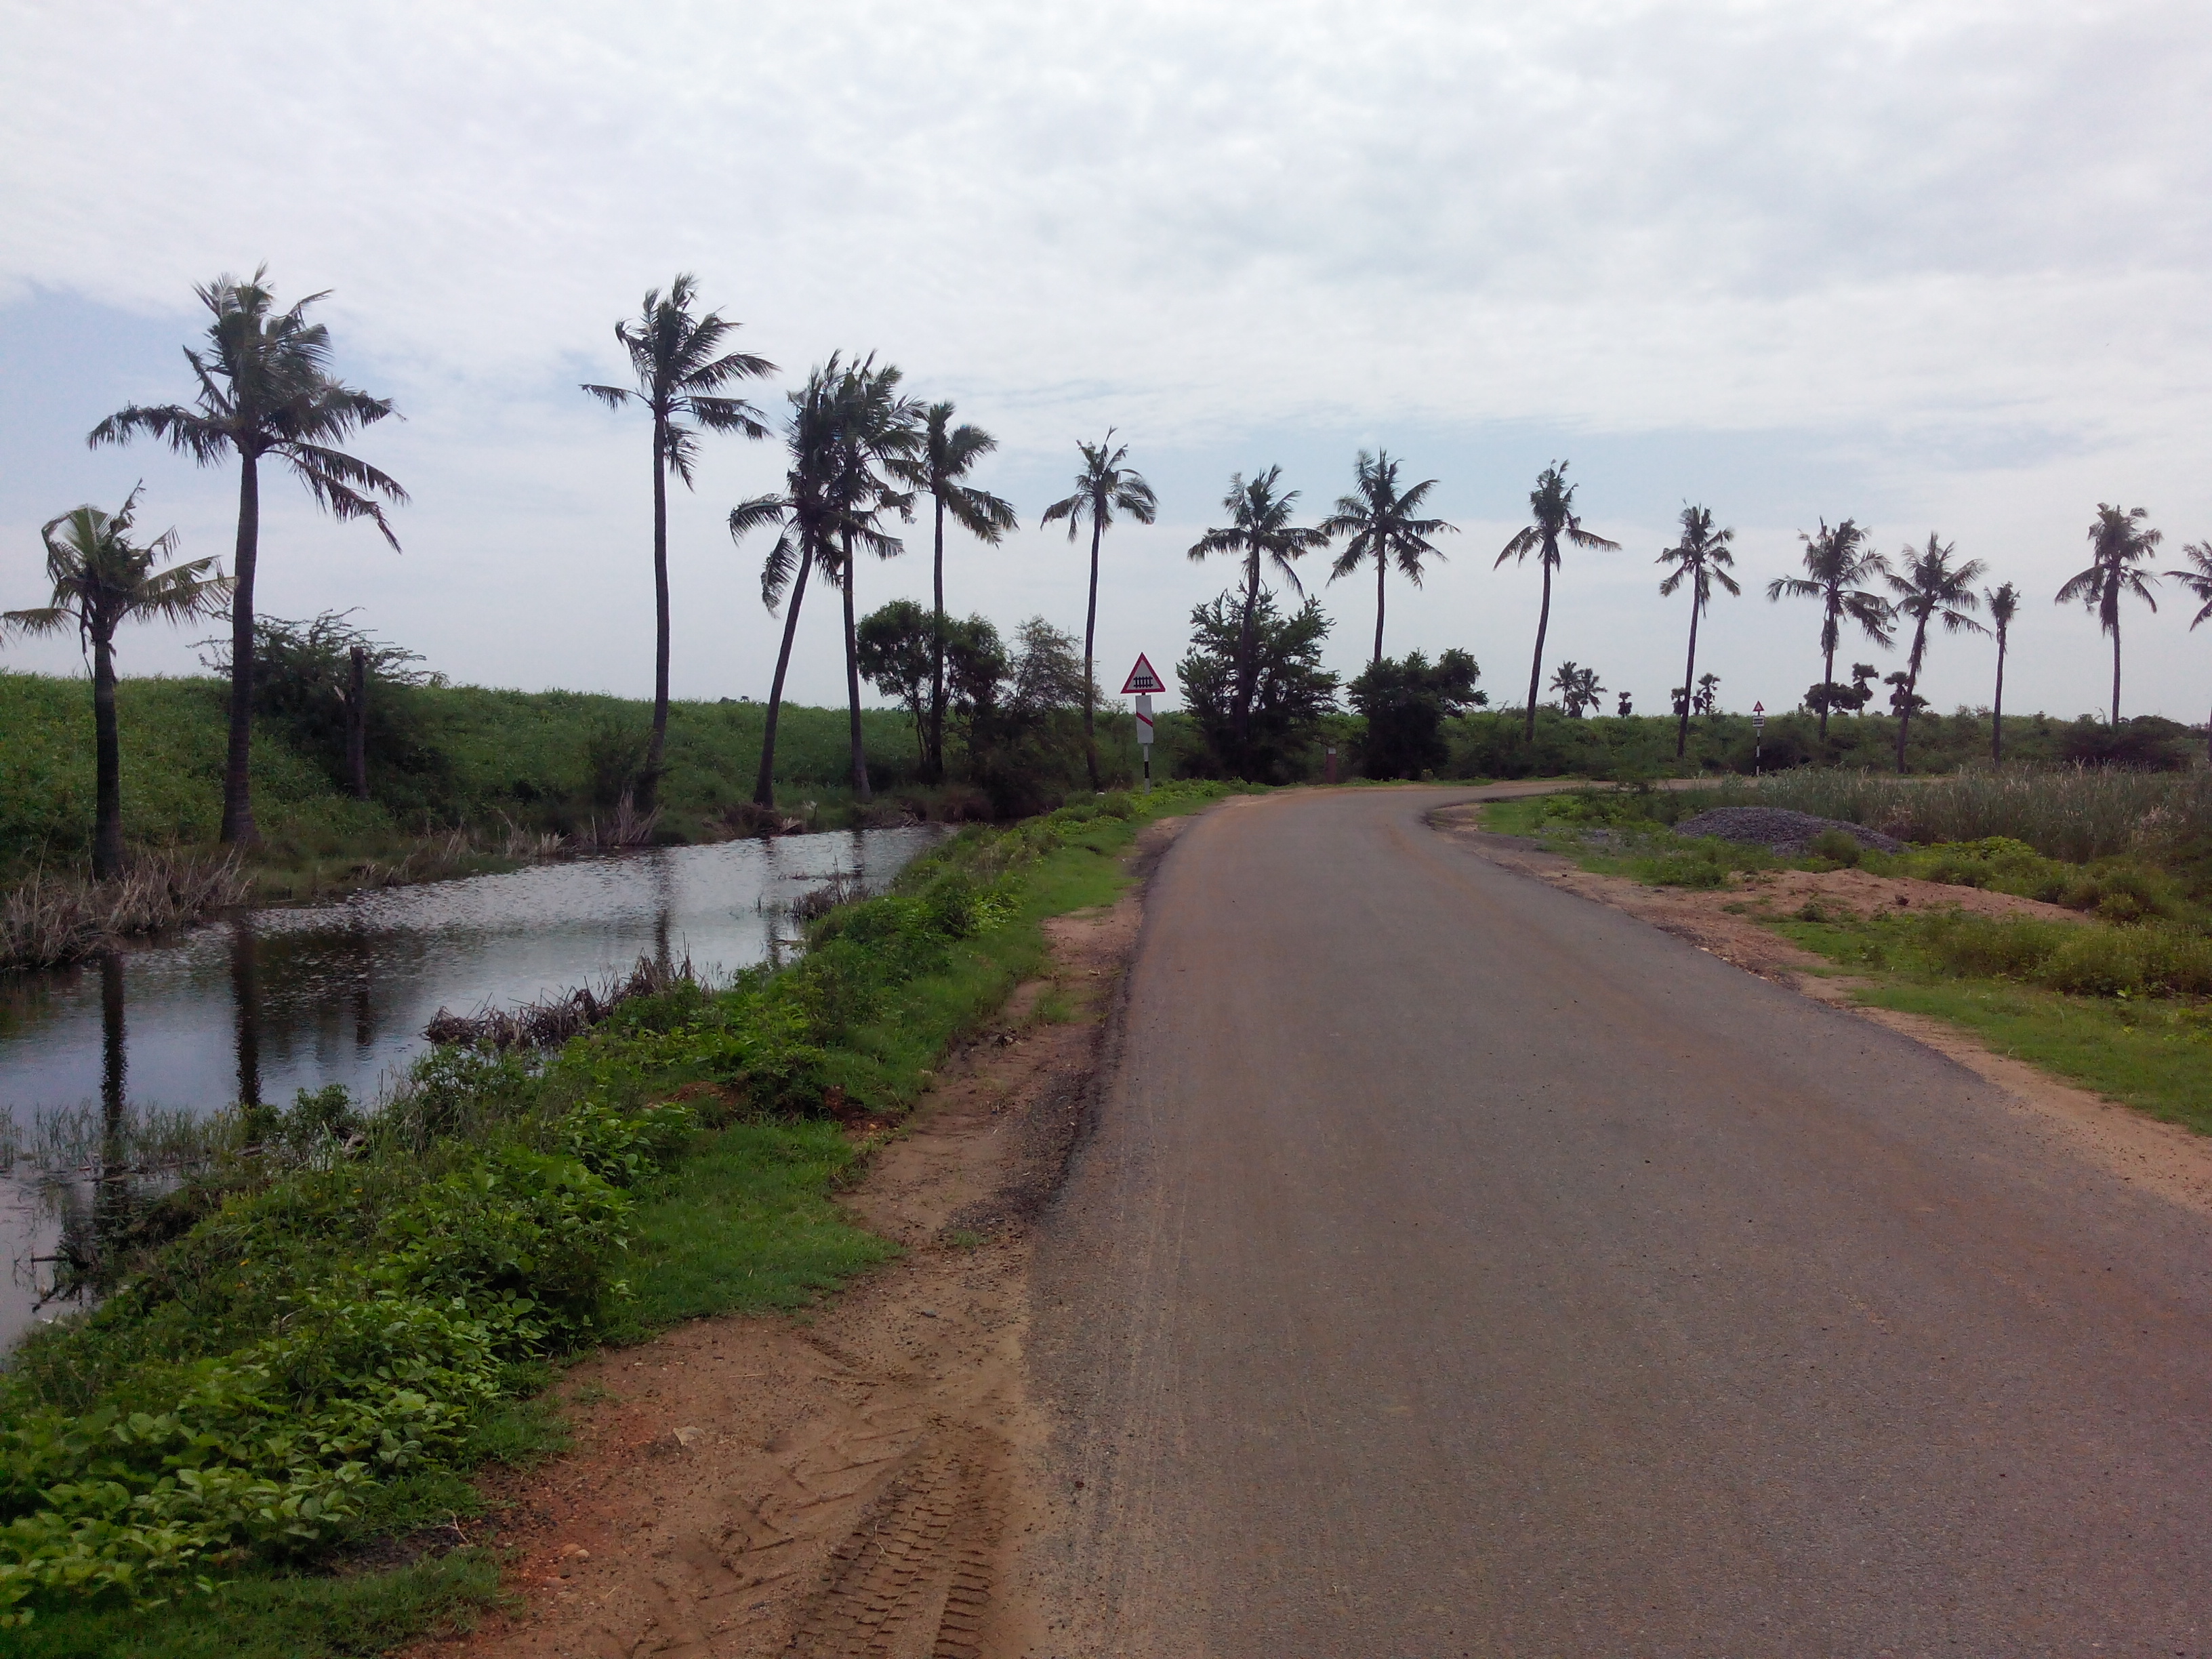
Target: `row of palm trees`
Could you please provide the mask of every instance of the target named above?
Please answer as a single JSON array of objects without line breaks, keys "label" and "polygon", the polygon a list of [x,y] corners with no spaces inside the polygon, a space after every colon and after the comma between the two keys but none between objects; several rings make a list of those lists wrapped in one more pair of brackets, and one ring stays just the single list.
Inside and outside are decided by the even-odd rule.
[{"label": "row of palm trees", "polygon": [[[197,386],[191,402],[118,410],[88,434],[92,447],[150,438],[204,465],[239,463],[239,508],[232,570],[226,577],[210,558],[158,569],[173,539],[131,540],[137,493],[114,515],[83,507],[45,526],[52,604],[3,618],[22,631],[78,628],[93,658],[101,775],[94,868],[111,873],[120,863],[119,812],[114,806],[112,635],[124,620],[229,612],[231,688],[222,838],[236,845],[256,841],[249,763],[262,464],[282,465],[335,518],[368,520],[398,549],[386,509],[409,499],[398,482],[339,446],[396,412],[391,401],[346,385],[333,373],[328,330],[307,315],[325,293],[279,310],[264,267],[245,280],[226,276],[195,290],[210,316],[204,346],[184,350]],[[904,392],[896,367],[836,353],[787,397],[785,489],[738,504],[726,520],[733,539],[770,527],[779,532],[762,568],[763,604],[786,609],[755,798],[772,806],[775,731],[801,604],[813,573],[841,591],[854,792],[871,795],[861,736],[854,593],[859,555],[894,556],[904,546],[887,524],[910,521],[925,494],[933,519],[933,667],[925,755],[929,775],[943,776],[946,620],[943,568],[946,520],[994,544],[1018,523],[1013,506],[970,480],[997,441],[943,402],[924,404]],[[768,416],[736,391],[778,371],[766,358],[730,348],[738,325],[698,306],[696,280],[686,273],[614,326],[635,384],[582,386],[611,409],[641,408],[650,418],[656,644],[652,732],[636,790],[648,807],[665,766],[671,658],[666,493],[670,474],[691,489],[702,433],[769,438]],[[1232,733],[1241,745],[1249,734],[1259,591],[1269,571],[1303,593],[1294,561],[1341,539],[1330,581],[1374,566],[1377,590],[1373,660],[1382,660],[1389,571],[1420,586],[1437,537],[1457,527],[1425,513],[1435,478],[1407,483],[1396,458],[1360,453],[1352,489],[1319,524],[1300,525],[1279,466],[1231,479],[1224,525],[1207,530],[1188,550],[1194,561],[1224,555],[1240,562],[1243,590]],[[1814,599],[1821,607],[1822,684],[1813,690],[1825,738],[1828,713],[1864,695],[1834,682],[1834,657],[1847,627],[1887,648],[1900,624],[1911,623],[1898,738],[1900,767],[1930,630],[1987,632],[1973,615],[1986,605],[1998,644],[1996,708],[2001,715],[2007,635],[2021,597],[2011,582],[1976,593],[1984,567],[1935,536],[1892,565],[1852,519],[1802,536],[1804,575],[1776,577],[1767,596]],[[1095,787],[1095,636],[1101,543],[1115,521],[1155,522],[1158,500],[1110,428],[1099,442],[1083,441],[1072,493],[1045,508],[1040,523],[1091,532],[1084,657],[1085,748]],[[2092,562],[2059,588],[2057,602],[2085,604],[2113,642],[2112,720],[2120,713],[2122,601],[2130,596],[2156,608],[2149,558],[2162,539],[2143,511],[2100,504],[2090,532]],[[1530,521],[1506,542],[1495,563],[1537,559],[1543,584],[1524,719],[1532,738],[1554,586],[1566,547],[1616,551],[1620,544],[1583,527],[1565,461],[1545,468],[1529,497]],[[1699,623],[1717,590],[1739,595],[1729,530],[1703,506],[1684,507],[1678,542],[1661,553],[1662,597],[1688,587],[1692,604],[1685,686],[1694,685]],[[2165,572],[2203,602],[2191,627],[2212,617],[2212,541],[2184,548],[2189,568]],[[1691,698],[1681,699],[1677,754],[1686,751]]]}]

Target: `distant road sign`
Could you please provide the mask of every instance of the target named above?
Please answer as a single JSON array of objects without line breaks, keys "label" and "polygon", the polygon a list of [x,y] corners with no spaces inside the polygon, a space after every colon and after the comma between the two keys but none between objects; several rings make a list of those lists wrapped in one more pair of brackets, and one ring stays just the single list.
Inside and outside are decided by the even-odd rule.
[{"label": "distant road sign", "polygon": [[1163,693],[1167,688],[1150,663],[1147,656],[1141,653],[1121,689],[1121,695]]}]

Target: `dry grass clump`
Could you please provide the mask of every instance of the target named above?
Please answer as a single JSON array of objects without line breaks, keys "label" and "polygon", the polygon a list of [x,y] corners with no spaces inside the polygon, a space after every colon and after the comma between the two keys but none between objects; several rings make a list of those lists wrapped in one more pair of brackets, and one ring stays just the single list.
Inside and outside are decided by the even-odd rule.
[{"label": "dry grass clump", "polygon": [[661,994],[684,982],[711,988],[687,956],[679,964],[641,956],[630,971],[509,1009],[481,1008],[469,1015],[456,1015],[441,1006],[426,1027],[423,1035],[433,1042],[506,1051],[519,1048],[552,1048],[611,1016],[623,1004],[641,998]]},{"label": "dry grass clump", "polygon": [[61,965],[86,957],[127,936],[165,931],[245,900],[252,883],[234,854],[211,859],[185,853],[160,852],[140,854],[125,876],[105,884],[40,871],[0,896],[0,969],[33,969]]},{"label": "dry grass clump", "polygon": [[1735,798],[1848,821],[1919,842],[1972,842],[2001,836],[2024,843],[2047,856],[2078,864],[2212,835],[2212,771],[2154,773],[2093,769],[1984,770],[1929,780],[1903,779],[1871,771],[1808,769],[1771,776],[1729,793]]}]

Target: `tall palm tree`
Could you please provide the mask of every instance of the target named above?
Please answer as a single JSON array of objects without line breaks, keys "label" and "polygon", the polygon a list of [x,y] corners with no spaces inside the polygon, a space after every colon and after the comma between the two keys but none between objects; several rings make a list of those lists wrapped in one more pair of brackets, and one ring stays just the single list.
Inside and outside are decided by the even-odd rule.
[{"label": "tall palm tree", "polygon": [[[1692,586],[1692,608],[1685,685],[1694,685],[1696,652],[1699,617],[1709,604],[1713,586],[1717,584],[1733,595],[1739,595],[1741,588],[1731,574],[1733,528],[1715,529],[1710,508],[1686,504],[1680,515],[1681,536],[1676,545],[1660,553],[1657,562],[1674,567],[1659,586],[1662,597],[1669,597],[1688,579]],[[1690,704],[1686,699],[1678,723],[1677,759],[1686,756]]]},{"label": "tall palm tree", "polygon": [[639,787],[641,807],[652,806],[663,771],[669,698],[670,607],[667,562],[666,473],[672,468],[687,489],[693,488],[698,431],[737,432],[757,440],[769,435],[760,411],[744,398],[720,394],[722,386],[775,373],[775,365],[755,355],[721,349],[738,325],[713,312],[694,318],[696,277],[679,272],[665,295],[657,288],[646,292],[639,317],[615,323],[615,337],[629,358],[637,384],[633,389],[586,382],[580,389],[617,410],[635,399],[644,405],[653,422],[653,555],[655,589],[656,653],[653,710],[650,740]]},{"label": "tall palm tree", "polygon": [[[1815,599],[1822,605],[1821,644],[1824,687],[1834,685],[1833,665],[1845,621],[1854,623],[1875,644],[1887,649],[1893,642],[1893,611],[1887,599],[1867,585],[1889,574],[1887,558],[1868,544],[1868,532],[1848,517],[1832,529],[1822,518],[1818,534],[1800,533],[1805,577],[1778,577],[1771,581],[1765,592],[1771,603],[1784,596]],[[1830,709],[1825,699],[1819,712],[1819,735],[1825,744]]]},{"label": "tall palm tree", "polygon": [[1372,663],[1382,659],[1386,575],[1392,562],[1417,588],[1423,584],[1423,558],[1445,556],[1425,538],[1456,528],[1441,519],[1416,517],[1437,480],[1431,479],[1401,489],[1398,482],[1400,465],[1383,451],[1372,457],[1362,450],[1356,459],[1355,492],[1339,497],[1335,513],[1318,527],[1328,539],[1346,535],[1351,538],[1332,567],[1330,581],[1354,574],[1366,559],[1372,557],[1376,569],[1377,607]]},{"label": "tall palm tree", "polygon": [[940,400],[925,410],[919,453],[897,465],[897,477],[917,492],[930,495],[933,506],[932,676],[924,757],[925,774],[931,781],[942,781],[946,626],[943,574],[945,521],[948,514],[985,544],[995,545],[1019,523],[1015,509],[1008,501],[964,482],[975,462],[998,447],[996,438],[972,424],[952,425],[955,404]]},{"label": "tall palm tree", "polygon": [[865,550],[885,559],[903,552],[903,542],[880,531],[879,517],[888,510],[910,520],[914,497],[892,488],[892,470],[916,456],[921,441],[920,406],[897,392],[902,372],[890,364],[878,368],[872,355],[850,367],[839,385],[832,447],[831,501],[836,514],[837,555],[824,573],[840,588],[848,702],[851,775],[856,799],[864,802],[873,799],[866,759],[861,718],[855,606],[858,552]]},{"label": "tall palm tree", "polygon": [[1972,559],[1954,567],[1949,562],[1956,549],[1932,532],[1923,550],[1908,546],[1901,551],[1902,574],[1888,573],[1885,578],[1895,596],[1897,614],[1913,620],[1914,629],[1900,704],[1896,762],[1900,775],[1905,772],[1906,742],[1931,619],[1941,622],[1946,632],[1988,632],[1966,613],[1979,609],[1981,603],[1972,585],[1985,572],[1984,562]]},{"label": "tall palm tree", "polygon": [[[2179,581],[2196,598],[2203,601],[2203,606],[2191,622],[2191,631],[2212,616],[2212,540],[2203,543],[2185,544],[2182,551],[2192,568],[2166,572],[2167,575]],[[2208,721],[2208,757],[2212,757],[2212,721]]]},{"label": "tall palm tree", "polygon": [[285,464],[319,505],[341,520],[370,519],[396,551],[399,546],[378,499],[404,504],[408,495],[393,478],[333,446],[394,412],[392,403],[345,386],[331,375],[329,331],[305,313],[328,293],[312,294],[279,313],[264,265],[244,282],[226,275],[194,290],[211,314],[206,352],[184,349],[199,385],[193,405],[130,405],[105,419],[87,435],[89,447],[149,436],[208,466],[235,455],[240,464],[240,501],[233,568],[231,690],[221,836],[225,842],[248,846],[259,841],[251,799],[250,752],[253,657],[253,605],[259,532],[258,464],[266,456]]},{"label": "tall palm tree", "polygon": [[1084,651],[1084,721],[1089,778],[1094,791],[1099,783],[1095,741],[1096,681],[1094,669],[1095,625],[1100,549],[1103,534],[1120,512],[1140,525],[1154,523],[1158,507],[1157,495],[1140,473],[1126,465],[1127,445],[1115,446],[1112,428],[1097,445],[1078,440],[1084,463],[1074,477],[1074,492],[1045,508],[1039,527],[1065,520],[1071,544],[1076,540],[1079,525],[1087,522],[1091,528],[1090,568]]},{"label": "tall palm tree", "polygon": [[2017,613],[2020,596],[2014,584],[2007,582],[1992,590],[1984,590],[1983,598],[1991,620],[1997,651],[1997,658],[1993,712],[1992,751],[1993,764],[2002,763],[2002,696],[2009,628]]},{"label": "tall palm tree", "polygon": [[46,607],[0,613],[0,628],[35,635],[76,629],[90,655],[95,734],[96,801],[92,860],[94,878],[104,881],[121,873],[123,853],[113,637],[125,621],[161,619],[173,623],[218,613],[232,587],[211,556],[156,569],[176,547],[173,529],[141,547],[130,539],[139,491],[136,489],[113,515],[88,505],[51,520],[41,528],[52,598]]},{"label": "tall palm tree", "polygon": [[1554,462],[1542,472],[1529,498],[1533,521],[1508,541],[1492,567],[1499,568],[1510,558],[1519,563],[1531,552],[1539,553],[1543,580],[1542,599],[1527,703],[1525,738],[1533,741],[1542,656],[1547,629],[1554,572],[1560,567],[1562,539],[1585,549],[1617,550],[1620,544],[1583,530],[1579,518],[1572,510],[1577,486],[1565,483],[1566,462]]},{"label": "tall palm tree", "polygon": [[2080,602],[2098,617],[2101,629],[2112,635],[2113,655],[2112,722],[2116,727],[2119,719],[2121,678],[2120,600],[2130,593],[2140,599],[2155,612],[2157,606],[2149,589],[2158,580],[2154,574],[2134,568],[2146,561],[2162,539],[2163,533],[2146,525],[2147,510],[2141,507],[2128,511],[2101,502],[2087,535],[2094,550],[2091,565],[2069,580],[2056,594],[2054,603]]},{"label": "tall palm tree", "polygon": [[1321,529],[1293,526],[1290,517],[1301,492],[1280,489],[1280,466],[1272,465],[1249,480],[1236,473],[1221,504],[1231,519],[1229,526],[1208,530],[1188,551],[1192,561],[1200,561],[1213,553],[1236,554],[1244,562],[1246,590],[1241,614],[1236,696],[1232,710],[1232,735],[1241,757],[1248,739],[1249,716],[1255,690],[1257,605],[1264,563],[1272,562],[1279,574],[1302,597],[1304,592],[1291,562],[1305,552],[1326,545],[1328,538]]}]

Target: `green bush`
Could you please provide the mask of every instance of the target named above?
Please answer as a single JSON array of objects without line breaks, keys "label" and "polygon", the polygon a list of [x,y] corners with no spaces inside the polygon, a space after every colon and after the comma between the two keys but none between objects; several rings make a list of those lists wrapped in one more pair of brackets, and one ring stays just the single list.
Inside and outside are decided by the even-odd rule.
[{"label": "green bush", "polygon": [[1856,866],[1860,863],[1863,850],[1858,840],[1847,830],[1838,828],[1831,828],[1821,832],[1811,843],[1808,850],[1810,855],[1840,866]]}]

